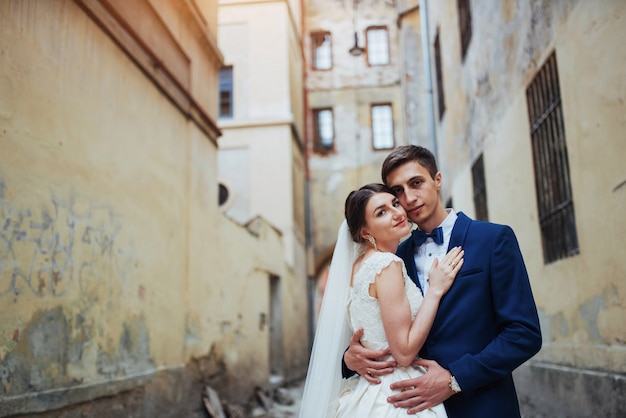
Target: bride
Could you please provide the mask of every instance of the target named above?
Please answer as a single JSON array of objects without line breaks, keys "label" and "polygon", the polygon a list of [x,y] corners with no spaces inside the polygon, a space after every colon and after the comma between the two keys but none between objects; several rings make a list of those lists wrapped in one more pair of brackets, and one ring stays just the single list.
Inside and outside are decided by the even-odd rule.
[{"label": "bride", "polygon": [[[454,247],[439,263],[436,259],[429,273],[429,290],[424,297],[408,275],[402,260],[394,254],[401,240],[409,234],[411,228],[404,210],[389,188],[381,184],[368,184],[349,194],[345,204],[345,220],[340,227],[327,282],[300,408],[300,418],[403,417],[407,415],[405,409],[395,407],[387,402],[387,397],[395,393],[389,387],[392,382],[420,376],[425,371],[411,365],[424,342],[433,322],[441,298],[451,286],[463,263],[463,252],[460,247]],[[376,385],[359,376],[344,380],[341,375],[341,360],[353,332],[359,328],[363,329],[361,344],[370,349],[389,349],[391,358],[398,364],[393,373],[380,377],[381,383]],[[414,415],[419,418],[446,418],[446,413],[442,403]]]}]

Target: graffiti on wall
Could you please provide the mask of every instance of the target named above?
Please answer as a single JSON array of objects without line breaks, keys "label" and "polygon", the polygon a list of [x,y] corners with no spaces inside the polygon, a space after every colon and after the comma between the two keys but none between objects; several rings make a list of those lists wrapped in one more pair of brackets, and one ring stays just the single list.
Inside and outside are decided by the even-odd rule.
[{"label": "graffiti on wall", "polygon": [[91,299],[96,297],[95,293],[103,286],[111,288],[112,280],[123,286],[127,279],[126,274],[130,260],[118,242],[121,226],[119,218],[111,208],[95,206],[89,199],[70,192],[65,197],[52,193],[44,200],[36,199],[36,204],[31,207],[23,207],[6,199],[7,191],[5,182],[0,178],[0,297],[12,292],[16,297],[25,292],[30,292],[37,297],[60,296],[77,287],[82,296]]}]

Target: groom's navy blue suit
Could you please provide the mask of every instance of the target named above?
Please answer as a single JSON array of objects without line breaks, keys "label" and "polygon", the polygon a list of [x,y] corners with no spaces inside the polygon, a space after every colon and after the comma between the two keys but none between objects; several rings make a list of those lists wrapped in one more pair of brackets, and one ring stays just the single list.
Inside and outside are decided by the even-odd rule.
[{"label": "groom's navy blue suit", "polygon": [[[485,417],[508,418],[520,416],[518,402],[511,372],[539,351],[541,344],[541,335],[537,311],[524,262],[514,232],[508,226],[472,220],[462,213],[457,213],[458,217],[453,228],[448,249],[460,245],[464,251],[464,263],[451,288],[442,299],[432,328],[420,354],[422,358],[435,360],[454,375],[462,389],[462,393],[451,396],[444,404],[450,418],[464,418]],[[415,250],[412,239],[408,239],[400,245],[396,254],[403,259],[411,279],[419,286],[414,258]]]}]

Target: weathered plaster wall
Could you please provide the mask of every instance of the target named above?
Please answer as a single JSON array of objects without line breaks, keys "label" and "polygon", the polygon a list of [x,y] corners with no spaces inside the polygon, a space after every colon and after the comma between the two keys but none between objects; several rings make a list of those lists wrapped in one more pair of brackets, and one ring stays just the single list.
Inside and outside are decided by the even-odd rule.
[{"label": "weathered plaster wall", "polygon": [[[297,325],[305,331],[304,294],[284,260],[282,235],[260,218],[251,231],[226,219],[218,210],[217,144],[181,113],[127,55],[73,1],[0,1],[0,286],[0,416],[64,408],[69,413],[103,416],[204,416],[200,395],[204,384],[211,384],[226,400],[244,401],[256,387],[268,385],[268,329],[258,319],[269,310],[268,274],[276,274],[284,283],[282,298],[295,297],[295,302],[282,301],[284,313],[295,319],[287,323],[285,335],[298,342]],[[287,368],[306,363],[305,343],[283,343]],[[169,16],[181,45],[186,45],[183,23]],[[208,58],[191,69],[196,76],[212,61]],[[193,81],[200,91],[214,82]],[[217,66],[203,76],[216,78]],[[202,91],[197,100],[210,97]],[[301,373],[288,368],[287,375]]]},{"label": "weathered plaster wall", "polygon": [[281,232],[284,259],[289,271],[280,275],[285,302],[282,307],[283,317],[282,328],[284,345],[281,377],[288,379],[305,375],[308,362],[306,274],[305,199],[305,169],[303,144],[304,138],[302,51],[299,41],[301,20],[300,9],[291,2],[252,2],[238,3],[221,2],[219,9],[219,43],[226,65],[233,65],[234,110],[232,118],[223,118],[218,121],[222,132],[218,157],[220,181],[232,186],[232,201],[225,210],[226,215],[245,224],[260,215]]},{"label": "weathered plaster wall", "polygon": [[[168,367],[182,364],[180,340],[164,337],[184,327],[182,287],[173,298],[168,288],[185,276],[186,227],[179,222],[186,217],[188,155],[191,137],[182,134],[193,130],[104,33],[72,2],[3,2],[3,49],[2,159],[3,253],[2,288],[2,316],[5,366],[9,371],[9,382],[5,386],[6,394],[17,395],[31,389],[27,384],[16,384],[22,378],[39,390],[85,381],[98,382],[136,374],[148,366]],[[44,325],[51,311],[55,319],[68,323],[62,335],[54,334],[58,345],[33,331]],[[58,353],[76,352],[75,357],[52,362],[36,354],[52,345]],[[124,345],[133,345],[135,353],[126,353]],[[31,354],[41,362],[33,364],[27,357]],[[41,382],[33,381],[31,376],[40,376]]]},{"label": "weathered plaster wall", "polygon": [[[226,385],[220,392],[224,398],[234,401],[240,400],[242,394],[250,395],[256,387],[268,387],[270,348],[270,274],[279,277],[282,295],[281,299],[283,343],[281,348],[285,358],[283,365],[286,379],[303,376],[302,365],[306,363],[306,348],[295,343],[306,334],[294,335],[299,326],[303,328],[306,322],[306,304],[301,302],[304,298],[303,288],[296,279],[293,271],[287,267],[282,257],[283,249],[282,237],[274,228],[262,219],[256,219],[247,230],[230,221],[220,222],[220,245],[225,248],[238,249],[220,253],[218,285],[212,288],[211,295],[207,302],[212,306],[209,324],[213,336],[212,349],[220,353],[227,368]],[[244,254],[249,260],[242,260]]]},{"label": "weathered plaster wall", "polygon": [[[620,215],[626,203],[623,185],[626,174],[623,158],[626,153],[624,106],[626,57],[620,44],[626,33],[623,24],[626,8],[624,2],[607,0],[598,2],[560,1],[542,1],[472,2],[473,28],[472,38],[465,62],[461,63],[456,2],[431,2],[431,46],[435,29],[439,27],[442,45],[446,113],[438,126],[439,158],[444,176],[444,199],[451,195],[456,209],[473,214],[471,166],[475,158],[483,152],[490,220],[511,225],[516,232],[526,261],[540,314],[544,341],[542,350],[518,374],[523,402],[530,416],[587,416],[592,413],[620,417],[626,409],[623,393],[626,386],[626,334],[624,326],[626,291],[626,266],[620,249],[626,226]],[[547,265],[543,262],[535,189],[529,126],[525,90],[551,51],[556,51],[580,254]],[[565,393],[577,400],[566,405],[553,402]]]},{"label": "weathered plaster wall", "polygon": [[[304,206],[304,165],[299,148],[288,126],[246,127],[239,129],[225,129],[219,156],[220,168],[220,179],[233,186],[232,194],[233,204],[227,211],[228,215],[245,223],[259,214],[271,219],[270,223],[276,228],[285,232],[280,235],[282,245],[279,255],[288,268],[284,271],[276,272],[280,277],[284,299],[282,308],[283,314],[284,367],[283,372],[285,380],[305,375],[308,362],[307,316],[308,306],[306,292],[306,260],[304,246],[305,239],[302,228]],[[263,249],[263,257],[270,257],[269,249]],[[238,257],[248,252],[237,250]],[[269,291],[262,291],[260,295],[269,295]]]}]

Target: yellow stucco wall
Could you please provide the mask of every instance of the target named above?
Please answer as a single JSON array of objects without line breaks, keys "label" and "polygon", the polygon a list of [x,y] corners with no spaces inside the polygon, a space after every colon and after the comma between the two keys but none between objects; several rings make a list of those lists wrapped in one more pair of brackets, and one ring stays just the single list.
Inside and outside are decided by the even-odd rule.
[{"label": "yellow stucco wall", "polygon": [[[181,220],[187,217],[187,166],[193,127],[173,109],[170,104],[119,49],[73,2],[41,3],[29,2],[30,8],[4,3],[2,41],[6,59],[2,76],[2,162],[4,238],[2,333],[5,341],[11,341],[4,353],[14,352],[28,337],[14,339],[12,333],[26,330],[32,317],[61,305],[67,322],[88,324],[89,345],[81,347],[83,358],[90,358],[94,366],[98,356],[105,356],[112,364],[119,360],[118,344],[125,327],[141,323],[150,334],[144,361],[167,367],[183,362],[180,343],[164,336],[183,326],[183,297],[172,297],[169,288],[187,274],[184,252],[187,247],[186,227]],[[70,378],[80,380],[101,380],[95,368],[79,366]],[[47,13],[56,15],[56,19],[43,19]],[[63,27],[63,18],[73,23]]]},{"label": "yellow stucco wall", "polygon": [[[281,233],[259,218],[252,231],[225,218],[218,209],[217,144],[184,116],[126,54],[72,1],[43,2],[34,0],[0,2],[0,221],[0,398],[12,399],[22,413],[47,406],[28,404],[29,396],[44,391],[70,391],[79,388],[107,387],[100,394],[136,386],[162,371],[175,372],[204,358],[211,370],[196,370],[199,374],[217,371],[217,389],[228,400],[244,401],[256,387],[268,385],[270,343],[267,325],[261,326],[259,318],[270,310],[269,273],[278,276],[282,284],[281,304],[285,318],[283,335],[301,344],[282,342],[287,377],[301,374],[306,364],[306,303],[304,282],[295,280],[294,270],[286,264]],[[192,73],[211,80],[195,80],[199,101],[211,101],[210,109],[216,108],[215,93],[202,90],[215,84],[219,63],[209,56],[192,63]],[[81,396],[63,396],[48,406],[59,407]],[[170,23],[184,33],[184,23],[169,15]],[[177,38],[184,47],[192,35],[178,32]]]}]

